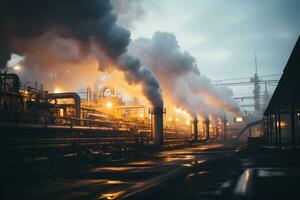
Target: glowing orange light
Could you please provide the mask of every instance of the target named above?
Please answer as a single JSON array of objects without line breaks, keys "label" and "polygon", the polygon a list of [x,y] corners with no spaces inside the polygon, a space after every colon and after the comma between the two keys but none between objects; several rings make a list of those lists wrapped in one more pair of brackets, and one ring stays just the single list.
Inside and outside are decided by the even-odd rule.
[{"label": "glowing orange light", "polygon": [[106,105],[107,108],[112,108],[113,104],[111,102],[107,102]]},{"label": "glowing orange light", "polygon": [[[281,121],[280,124],[281,129],[282,128],[286,128],[287,127],[287,123],[285,121]],[[277,122],[277,126],[279,126],[279,122]]]},{"label": "glowing orange light", "polygon": [[54,93],[61,93],[62,92],[61,88],[57,87],[56,87],[53,92]]},{"label": "glowing orange light", "polygon": [[236,117],[235,120],[235,122],[243,122],[243,117]]}]

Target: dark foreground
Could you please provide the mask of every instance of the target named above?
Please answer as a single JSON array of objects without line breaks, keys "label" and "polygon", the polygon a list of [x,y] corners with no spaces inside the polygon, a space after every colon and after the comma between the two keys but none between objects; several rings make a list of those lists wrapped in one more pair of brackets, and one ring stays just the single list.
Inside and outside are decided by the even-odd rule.
[{"label": "dark foreground", "polygon": [[234,148],[225,146],[221,144],[203,144],[196,147],[166,151],[144,155],[143,158],[129,159],[103,163],[97,167],[91,166],[76,169],[71,166],[63,172],[45,175],[37,174],[25,174],[11,170],[2,171],[1,186],[1,199],[124,199],[245,199],[297,199],[300,195],[297,183],[300,177],[299,162],[290,152],[283,152],[274,154],[274,150],[265,150],[247,153],[247,151],[239,152]]}]

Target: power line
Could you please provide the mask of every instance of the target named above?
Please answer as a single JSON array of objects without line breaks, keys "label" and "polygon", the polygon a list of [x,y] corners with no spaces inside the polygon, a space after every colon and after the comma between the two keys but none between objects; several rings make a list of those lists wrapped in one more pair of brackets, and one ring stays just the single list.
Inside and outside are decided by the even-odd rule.
[{"label": "power line", "polygon": [[[212,82],[216,82],[231,81],[238,80],[249,79],[253,77],[242,77],[240,78],[232,78],[219,80],[215,80]],[[277,74],[273,74],[263,75],[258,76],[260,77],[268,77],[281,76],[282,74],[283,73],[279,73]]]}]

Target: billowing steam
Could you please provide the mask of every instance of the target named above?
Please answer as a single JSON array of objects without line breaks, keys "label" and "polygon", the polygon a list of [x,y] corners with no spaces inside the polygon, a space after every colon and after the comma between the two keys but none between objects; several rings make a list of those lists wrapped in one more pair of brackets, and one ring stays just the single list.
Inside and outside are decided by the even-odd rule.
[{"label": "billowing steam", "polygon": [[[25,0],[0,0],[0,66],[4,68],[12,53],[14,53],[25,56],[25,62],[43,71],[56,69],[60,70],[59,66],[71,65],[75,63],[80,64],[84,63],[83,60],[88,60],[92,62],[93,58],[98,60],[99,66],[101,70],[106,70],[108,67],[123,71],[128,82],[134,84],[140,84],[144,93],[153,106],[163,106],[159,82],[150,69],[142,67],[138,59],[132,56],[127,53],[127,47],[130,41],[130,32],[116,24],[117,17],[112,11],[113,8],[109,0],[101,0],[97,1],[93,0]],[[66,71],[72,71],[72,69],[66,69]]]},{"label": "billowing steam", "polygon": [[237,113],[239,110],[238,105],[232,99],[232,91],[227,88],[213,85],[209,79],[202,75],[201,75],[195,59],[189,52],[182,52],[174,35],[170,33],[160,32],[156,32],[152,38],[152,39],[141,38],[134,41],[133,42],[130,47],[130,51],[134,53],[140,57],[142,62],[151,68],[153,72],[157,75],[161,83],[164,97],[168,97],[177,107],[182,107],[189,112],[192,117],[197,114],[207,118],[210,115],[218,115],[222,114],[224,109],[232,113]]}]

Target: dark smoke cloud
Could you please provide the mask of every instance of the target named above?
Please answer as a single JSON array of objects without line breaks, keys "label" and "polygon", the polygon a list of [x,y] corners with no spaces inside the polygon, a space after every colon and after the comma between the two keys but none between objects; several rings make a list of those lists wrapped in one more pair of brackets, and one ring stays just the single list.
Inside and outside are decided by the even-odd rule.
[{"label": "dark smoke cloud", "polygon": [[90,41],[93,36],[99,44],[106,52],[110,57],[115,57],[125,52],[129,42],[130,32],[116,25],[115,24],[117,17],[111,12],[112,6],[108,0],[95,1],[93,0],[45,0],[41,1],[37,0],[28,0],[24,1],[20,0],[1,0],[1,7],[5,16],[2,20],[5,26],[0,29],[2,29],[9,33],[10,39],[26,37],[29,38],[35,38],[41,36],[50,30],[62,37],[67,38],[73,38],[83,42],[82,45],[90,45]]},{"label": "dark smoke cloud", "polygon": [[[112,0],[112,3],[114,7],[115,12],[119,15],[118,16],[117,24],[119,24],[123,26],[131,29],[134,28],[134,22],[140,20],[142,20],[145,16],[145,2],[146,4],[145,0]],[[149,7],[149,5],[146,6]]]},{"label": "dark smoke cloud", "polygon": [[232,99],[232,91],[224,87],[220,88],[212,84],[210,80],[206,76],[201,75],[195,59],[189,52],[181,51],[180,47],[177,42],[176,38],[172,33],[160,32],[156,32],[151,39],[143,38],[138,39],[133,42],[130,47],[130,51],[134,53],[140,57],[143,63],[150,67],[160,80],[164,95],[171,98],[172,101],[179,106],[184,107],[192,116],[196,113],[202,116],[206,117],[210,115],[216,115],[216,113],[224,113],[224,110],[232,112],[238,112],[239,109],[237,104]]},{"label": "dark smoke cloud", "polygon": [[[88,57],[93,56],[98,58],[102,69],[106,67],[108,63],[123,71],[126,75],[128,81],[135,84],[141,84],[145,94],[154,106],[162,106],[159,83],[151,70],[141,66],[139,61],[126,53],[128,44],[130,43],[130,32],[116,24],[117,17],[113,12],[113,6],[109,0],[25,0],[0,0],[1,11],[0,28],[0,40],[1,44],[0,49],[0,66],[4,68],[12,53],[25,55],[28,63],[35,63],[43,67],[54,67],[57,62],[79,62],[83,59]],[[59,40],[63,40],[60,46],[48,47]],[[76,46],[65,45],[62,43],[71,41]],[[69,49],[73,51],[72,55],[64,56],[59,56],[67,54]],[[61,54],[56,51],[60,49]],[[42,51],[45,47],[46,51]]]}]

